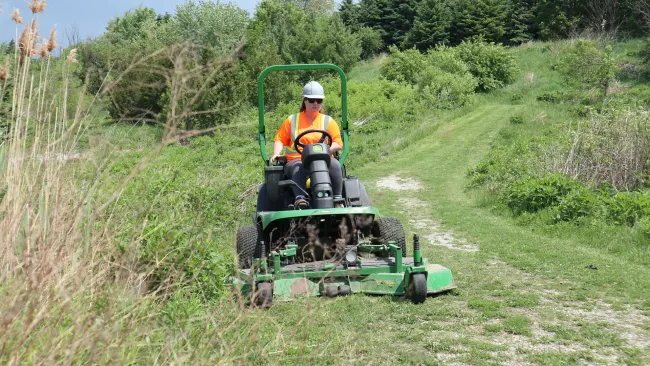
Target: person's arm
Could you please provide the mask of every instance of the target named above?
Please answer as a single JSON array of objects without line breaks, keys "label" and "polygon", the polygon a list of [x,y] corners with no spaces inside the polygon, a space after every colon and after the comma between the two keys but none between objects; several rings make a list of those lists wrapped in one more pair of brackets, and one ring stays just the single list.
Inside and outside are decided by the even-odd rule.
[{"label": "person's arm", "polygon": [[289,147],[288,141],[290,141],[291,132],[290,131],[290,121],[288,117],[280,127],[277,132],[274,141],[273,153],[270,159],[271,163],[275,162],[277,158],[281,155],[282,150],[285,145]]},{"label": "person's arm", "polygon": [[281,154],[283,147],[284,146],[282,142],[278,141],[274,141],[274,145],[272,157],[271,156],[270,162],[275,162],[275,161]]},{"label": "person's arm", "polygon": [[336,142],[333,142],[331,147],[330,148],[330,152],[333,153],[334,153],[343,149],[343,147]]},{"label": "person's arm", "polygon": [[343,144],[340,129],[337,123],[332,119],[331,119],[328,126],[328,131],[332,137],[332,145],[329,152],[334,153],[343,149]]}]

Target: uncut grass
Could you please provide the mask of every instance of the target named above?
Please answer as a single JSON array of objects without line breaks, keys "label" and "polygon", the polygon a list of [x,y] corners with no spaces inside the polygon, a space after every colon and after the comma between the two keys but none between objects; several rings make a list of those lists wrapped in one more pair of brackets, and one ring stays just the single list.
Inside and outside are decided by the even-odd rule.
[{"label": "uncut grass", "polygon": [[[12,98],[15,108],[9,136],[0,147],[1,167],[0,235],[3,255],[0,261],[0,362],[4,364],[31,363],[185,363],[198,361],[219,364],[278,361],[290,356],[283,353],[268,360],[268,348],[283,349],[287,342],[280,335],[259,341],[257,334],[260,327],[273,329],[273,325],[260,321],[260,312],[244,310],[242,302],[235,297],[211,302],[185,290],[186,283],[171,274],[154,289],[147,287],[150,273],[156,270],[156,265],[143,265],[138,256],[138,233],[136,227],[131,245],[117,247],[114,234],[121,229],[111,210],[111,202],[119,199],[123,185],[106,186],[106,175],[112,166],[113,150],[96,152],[90,149],[83,159],[73,161],[63,158],[76,152],[80,137],[92,120],[83,101],[86,96],[81,92],[77,109],[71,117],[67,115],[67,101],[73,92],[67,88],[47,88],[50,78],[62,77],[68,85],[71,63],[58,59],[62,74],[33,74],[29,56],[12,76],[16,86]],[[123,180],[131,180],[152,157],[146,154]],[[159,149],[175,138],[165,135]],[[300,356],[302,341],[293,342]],[[174,131],[175,122],[171,122],[166,131]],[[73,177],[84,177],[83,182]]]}]

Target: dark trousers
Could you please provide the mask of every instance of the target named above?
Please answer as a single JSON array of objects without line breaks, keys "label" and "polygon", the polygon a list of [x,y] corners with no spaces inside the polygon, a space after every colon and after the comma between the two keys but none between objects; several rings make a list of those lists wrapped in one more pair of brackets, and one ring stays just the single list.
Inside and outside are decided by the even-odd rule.
[{"label": "dark trousers", "polygon": [[[303,189],[306,191],[306,183],[309,173],[308,169],[303,167],[302,161],[299,158],[288,162],[285,166],[285,175],[289,177]],[[338,160],[332,157],[331,159],[329,170],[332,186],[333,196],[342,196],[342,171],[341,166]],[[303,195],[303,193],[296,187],[292,187],[294,196]]]}]

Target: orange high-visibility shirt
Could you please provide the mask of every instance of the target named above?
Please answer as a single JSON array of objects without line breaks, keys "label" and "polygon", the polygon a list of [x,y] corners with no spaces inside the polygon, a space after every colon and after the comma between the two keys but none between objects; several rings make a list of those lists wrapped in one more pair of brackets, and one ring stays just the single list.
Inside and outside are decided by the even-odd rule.
[{"label": "orange high-visibility shirt", "polygon": [[[289,148],[293,147],[291,124],[290,116],[288,117],[279,128],[274,140],[280,142],[285,146]],[[305,130],[314,129],[323,129],[323,114],[319,113],[315,120],[310,124],[304,111],[298,114],[298,131],[297,136]],[[338,143],[341,147],[343,144],[340,129],[337,123],[330,117],[327,130],[332,137],[333,142]],[[306,145],[316,143],[323,135],[319,133],[311,133],[304,136],[300,139],[300,142]],[[294,153],[286,153],[287,161],[289,161],[301,158],[300,154]]]}]

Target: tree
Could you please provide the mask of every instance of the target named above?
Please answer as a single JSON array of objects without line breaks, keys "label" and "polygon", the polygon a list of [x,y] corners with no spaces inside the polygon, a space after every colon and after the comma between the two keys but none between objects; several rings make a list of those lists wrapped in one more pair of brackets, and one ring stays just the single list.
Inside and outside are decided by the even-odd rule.
[{"label": "tree", "polygon": [[360,0],[359,5],[359,22],[365,26],[378,31],[383,43],[383,50],[393,43],[388,43],[393,39],[389,33],[389,29],[385,25],[383,20],[387,15],[387,10],[390,5],[389,0]]},{"label": "tree", "polygon": [[533,0],[511,0],[508,5],[507,17],[504,41],[507,43],[516,45],[526,42],[532,39],[532,31],[534,23]]},{"label": "tree", "polygon": [[341,4],[338,9],[339,15],[343,23],[350,29],[355,32],[359,31],[362,27],[359,20],[359,6],[355,5],[352,0],[343,0]]},{"label": "tree", "polygon": [[466,39],[480,36],[487,41],[492,42],[500,42],[505,32],[505,5],[504,0],[460,0],[455,3],[454,16],[454,20],[452,23],[451,41],[456,44]]},{"label": "tree", "polygon": [[[278,0],[266,0],[259,4],[247,34],[246,54],[245,63],[251,79],[256,80],[260,72],[266,67],[273,64],[314,63],[335,63],[347,71],[354,62],[358,61],[361,53],[361,44],[359,38],[346,28],[338,14],[330,15],[306,14],[296,3]],[[267,104],[272,105],[291,99],[290,90],[287,86],[292,82],[301,83],[312,77],[322,75],[322,71],[321,72],[273,73],[265,81]],[[250,89],[253,93],[256,89],[255,85],[250,85]],[[251,100],[255,101],[255,95],[251,95]]]},{"label": "tree", "polygon": [[330,15],[334,12],[335,6],[335,0],[288,0],[288,1],[296,3],[300,8],[308,14],[319,15]]},{"label": "tree", "polygon": [[386,16],[383,23],[388,36],[387,41],[387,45],[396,45],[404,48],[406,38],[412,27],[416,16],[416,11],[420,0],[390,0]]},{"label": "tree", "polygon": [[362,27],[359,31],[354,34],[360,39],[361,45],[361,59],[367,59],[378,53],[383,47],[383,43],[381,37],[380,32],[374,29],[366,27]]},{"label": "tree", "polygon": [[626,15],[621,11],[624,9],[622,0],[586,0],[584,6],[586,15],[585,19],[586,23],[590,28],[602,31],[617,31],[623,22]]},{"label": "tree", "polygon": [[231,3],[222,3],[207,1],[202,1],[198,3],[188,2],[176,7],[176,14],[170,19],[173,32],[182,40],[191,40],[205,49],[204,56],[208,58],[228,54],[243,41],[249,19],[246,11]]},{"label": "tree", "polygon": [[537,33],[537,37],[544,40],[567,38],[573,30],[581,28],[583,15],[583,0],[537,0],[535,11],[536,17],[535,22],[538,26]]},{"label": "tree", "polygon": [[584,90],[591,88],[597,88],[604,98],[610,85],[615,77],[617,67],[612,47],[608,45],[602,49],[596,46],[594,42],[586,40],[578,40],[573,47],[566,49],[562,54],[556,68],[564,77],[567,83]]},{"label": "tree", "polygon": [[133,41],[141,38],[146,35],[146,30],[156,23],[157,14],[153,8],[148,8],[141,5],[136,8],[137,9],[127,11],[123,16],[118,16],[110,20],[106,29],[107,30],[106,35],[112,43],[117,43],[121,41]]},{"label": "tree", "polygon": [[445,44],[449,43],[450,33],[449,33],[453,17],[450,0],[425,0],[419,4],[417,14],[414,20],[413,27],[407,36],[406,43],[406,47],[415,47],[421,51],[425,51],[439,44]]},{"label": "tree", "polygon": [[359,21],[365,26],[379,31],[385,48],[392,45],[404,46],[404,42],[413,24],[416,14],[416,10],[419,0],[361,0],[359,4]]}]

